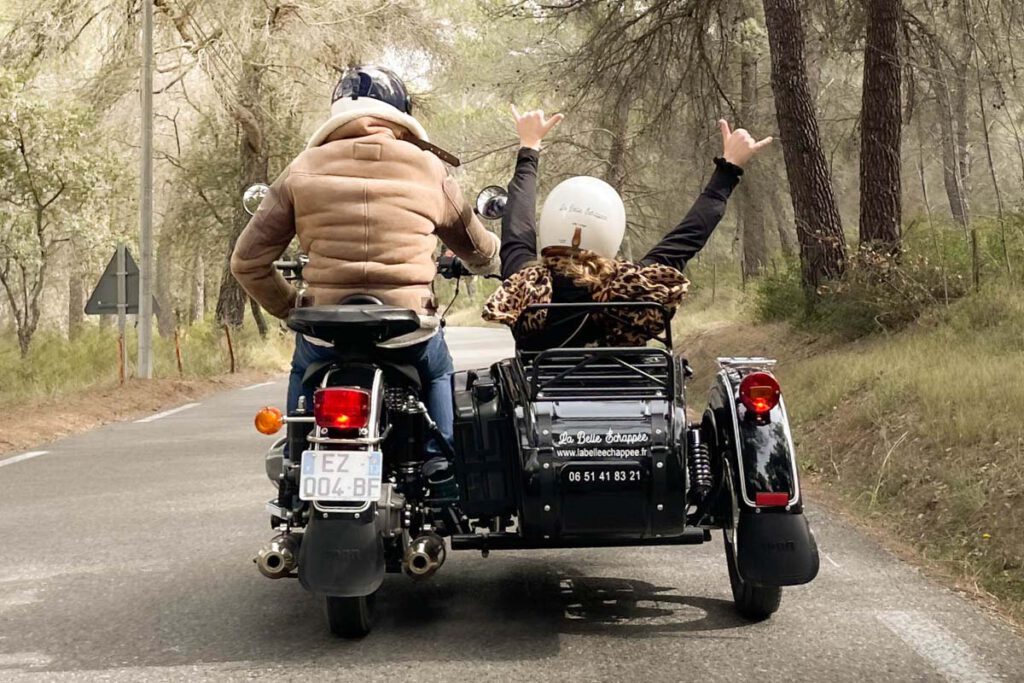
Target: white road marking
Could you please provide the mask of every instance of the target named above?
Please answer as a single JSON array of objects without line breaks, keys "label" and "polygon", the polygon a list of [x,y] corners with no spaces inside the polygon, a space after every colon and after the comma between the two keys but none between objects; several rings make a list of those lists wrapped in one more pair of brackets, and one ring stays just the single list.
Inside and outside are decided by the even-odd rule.
[{"label": "white road marking", "polygon": [[38,589],[13,590],[6,593],[0,593],[0,611],[1,613],[4,609],[28,605],[39,601],[38,593]]},{"label": "white road marking", "polygon": [[826,560],[835,567],[837,568],[841,568],[841,565],[834,560],[831,556],[826,553],[822,553]]},{"label": "white road marking", "polygon": [[265,382],[259,383],[242,388],[241,391],[250,391],[262,387],[272,385],[276,383],[275,381],[267,381]]},{"label": "white road marking", "polygon": [[943,677],[950,681],[969,681],[973,683],[994,683],[997,679],[982,667],[966,644],[950,632],[921,613],[901,611],[884,611],[876,614],[877,618],[913,649],[923,658],[929,661]]},{"label": "white road marking", "polygon": [[148,423],[173,415],[200,405],[197,401],[196,403],[190,403],[140,419],[134,421],[137,423]]},{"label": "white road marking", "polygon": [[28,452],[2,460],[0,460],[0,467],[1,467],[17,463],[49,453],[49,451],[42,450],[40,451],[34,451]]},{"label": "white road marking", "polygon": [[45,654],[36,652],[19,652],[17,653],[0,653],[0,668],[29,667],[41,667],[51,663],[53,658]]}]

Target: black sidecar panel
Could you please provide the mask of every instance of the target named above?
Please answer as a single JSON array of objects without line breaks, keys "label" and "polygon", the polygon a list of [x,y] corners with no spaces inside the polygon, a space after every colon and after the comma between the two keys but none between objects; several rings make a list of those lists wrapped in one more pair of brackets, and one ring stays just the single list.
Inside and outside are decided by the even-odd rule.
[{"label": "black sidecar panel", "polygon": [[453,379],[455,416],[454,429],[456,448],[456,468],[463,512],[473,518],[514,514],[516,507],[513,472],[518,457],[517,442],[510,410],[499,383],[489,368],[457,372]]},{"label": "black sidecar panel", "polygon": [[524,410],[514,418],[520,445],[518,477],[520,531],[524,537],[557,543],[559,539],[577,544],[590,539],[636,540],[681,536],[685,530],[685,493],[684,440],[679,437],[686,418],[676,390],[679,382],[671,356],[658,348],[632,347],[628,348],[560,349],[534,354],[521,354],[511,363],[502,366],[503,382],[515,387],[511,393]]}]

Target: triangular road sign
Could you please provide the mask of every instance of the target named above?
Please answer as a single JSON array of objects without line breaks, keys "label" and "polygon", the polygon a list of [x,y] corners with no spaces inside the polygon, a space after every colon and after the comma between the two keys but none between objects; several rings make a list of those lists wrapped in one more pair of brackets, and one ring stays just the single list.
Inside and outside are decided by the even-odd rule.
[{"label": "triangular road sign", "polygon": [[[118,314],[118,275],[117,252],[115,248],[115,252],[100,278],[85,307],[85,313],[90,315],[111,314]],[[125,250],[126,274],[126,314],[137,314],[139,298],[139,268],[126,246]]]}]

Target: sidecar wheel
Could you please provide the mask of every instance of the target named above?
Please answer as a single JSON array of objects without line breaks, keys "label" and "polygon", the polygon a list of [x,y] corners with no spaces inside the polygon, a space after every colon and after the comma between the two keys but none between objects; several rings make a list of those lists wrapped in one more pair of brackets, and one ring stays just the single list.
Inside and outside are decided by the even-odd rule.
[{"label": "sidecar wheel", "polygon": [[752,621],[762,621],[768,618],[779,609],[783,587],[777,586],[764,586],[751,584],[743,581],[738,571],[735,553],[733,546],[729,541],[728,535],[725,535],[725,548],[730,582],[736,609],[741,616]]},{"label": "sidecar wheel", "polygon": [[326,610],[328,622],[331,633],[337,636],[347,638],[363,638],[371,631],[373,621],[376,593],[367,596],[353,597],[346,597],[326,596]]}]

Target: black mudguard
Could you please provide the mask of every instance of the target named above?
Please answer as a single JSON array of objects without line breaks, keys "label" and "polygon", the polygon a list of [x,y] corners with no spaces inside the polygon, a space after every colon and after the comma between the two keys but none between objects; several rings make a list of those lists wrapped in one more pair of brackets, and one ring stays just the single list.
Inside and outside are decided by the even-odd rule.
[{"label": "black mudguard", "polygon": [[331,513],[327,519],[318,511],[312,516],[305,530],[300,549],[298,573],[301,584],[312,592],[341,597],[357,597],[370,595],[380,587],[385,573],[385,554],[382,537],[375,521],[376,516],[372,507],[355,518],[352,513]]},{"label": "black mudguard", "polygon": [[804,515],[797,513],[756,513],[745,511],[741,513],[736,536],[736,544],[738,548],[737,566],[741,577],[748,583],[772,586],[797,585],[807,583],[815,578],[819,569],[819,555],[815,540]]}]

